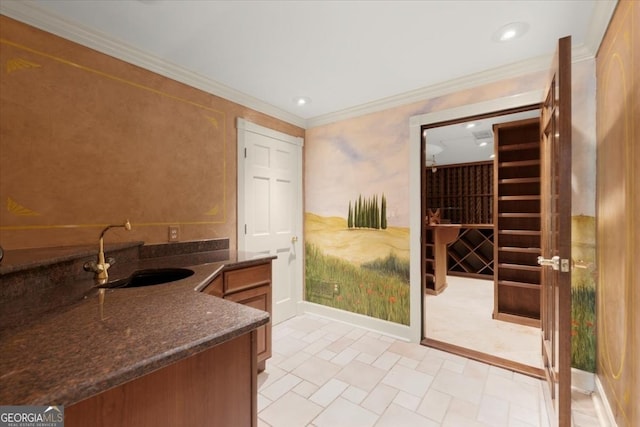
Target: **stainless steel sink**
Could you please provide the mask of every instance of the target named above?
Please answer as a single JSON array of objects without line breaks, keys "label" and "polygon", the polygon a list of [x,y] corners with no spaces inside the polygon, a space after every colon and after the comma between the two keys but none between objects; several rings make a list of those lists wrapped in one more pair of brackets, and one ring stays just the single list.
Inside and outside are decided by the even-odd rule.
[{"label": "stainless steel sink", "polygon": [[100,286],[103,288],[128,288],[149,286],[173,282],[189,277],[194,274],[194,271],[186,268],[158,268],[156,269],[152,269],[136,270],[133,274],[126,278],[112,281]]}]

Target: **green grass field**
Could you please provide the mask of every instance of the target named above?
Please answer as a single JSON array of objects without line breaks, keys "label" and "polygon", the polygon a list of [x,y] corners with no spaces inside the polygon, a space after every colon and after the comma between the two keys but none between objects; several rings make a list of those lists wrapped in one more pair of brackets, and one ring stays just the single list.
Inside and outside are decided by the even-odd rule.
[{"label": "green grass field", "polygon": [[[326,255],[316,246],[306,242],[306,300],[312,302],[377,318],[407,325],[409,324],[409,284],[397,272],[396,268],[403,262],[391,253],[386,259],[379,260],[368,267],[358,267],[337,257]],[[386,267],[390,265],[395,266],[390,270]],[[405,266],[408,272],[408,260]]]}]

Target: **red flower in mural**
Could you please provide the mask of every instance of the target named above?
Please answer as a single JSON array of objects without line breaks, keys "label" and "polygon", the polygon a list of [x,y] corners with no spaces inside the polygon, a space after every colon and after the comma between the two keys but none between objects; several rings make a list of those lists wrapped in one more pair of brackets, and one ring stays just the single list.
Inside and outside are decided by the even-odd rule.
[{"label": "red flower in mural", "polygon": [[389,298],[389,302],[392,304],[396,302],[396,298],[394,296],[390,296]]}]

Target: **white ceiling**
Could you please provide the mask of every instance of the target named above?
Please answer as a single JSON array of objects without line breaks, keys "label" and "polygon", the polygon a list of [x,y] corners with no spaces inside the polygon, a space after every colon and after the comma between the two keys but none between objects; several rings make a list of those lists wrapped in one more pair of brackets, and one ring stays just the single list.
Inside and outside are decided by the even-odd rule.
[{"label": "white ceiling", "polygon": [[[302,126],[330,121],[330,117],[369,108],[382,109],[401,99],[412,100],[411,96],[445,89],[448,83],[476,81],[476,85],[499,74],[495,70],[506,69],[518,72],[547,66],[559,38],[572,35],[575,56],[593,57],[615,6],[615,0],[439,1],[310,1],[110,0],[42,0],[28,1],[0,0],[0,12],[6,15],[217,94],[224,97]],[[530,28],[523,37],[506,43],[494,42],[491,37],[499,28],[511,22],[526,22]],[[311,104],[300,107],[292,101],[297,95],[311,98]]]},{"label": "white ceiling", "polygon": [[[427,146],[426,162],[428,166],[433,166],[433,160],[438,165],[446,165],[486,161],[492,160],[491,154],[494,152],[493,125],[536,117],[540,117],[540,110],[536,109],[517,113],[514,113],[443,126],[435,127],[425,130],[425,135]],[[442,151],[429,149],[435,145]]]}]

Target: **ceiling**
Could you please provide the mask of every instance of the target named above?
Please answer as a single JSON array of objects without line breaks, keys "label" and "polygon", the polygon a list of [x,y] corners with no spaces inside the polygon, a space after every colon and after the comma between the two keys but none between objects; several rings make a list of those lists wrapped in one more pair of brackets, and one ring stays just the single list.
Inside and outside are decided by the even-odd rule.
[{"label": "ceiling", "polygon": [[443,126],[429,128],[424,131],[424,135],[426,142],[426,163],[428,167],[438,166],[485,161],[490,161],[494,152],[494,142],[493,125],[497,124],[538,117],[540,116],[540,109],[508,114]]},{"label": "ceiling", "polygon": [[[377,110],[427,96],[499,79],[505,73],[521,73],[547,67],[559,37],[572,35],[575,58],[594,56],[615,6],[615,0],[437,1],[331,1],[89,0],[41,0],[27,1],[1,0],[0,12],[6,15],[112,55],[304,127],[330,122],[335,117]],[[507,42],[493,41],[497,29],[514,22],[524,22],[529,28],[523,36]],[[293,99],[302,96],[312,101],[300,107]]]}]

